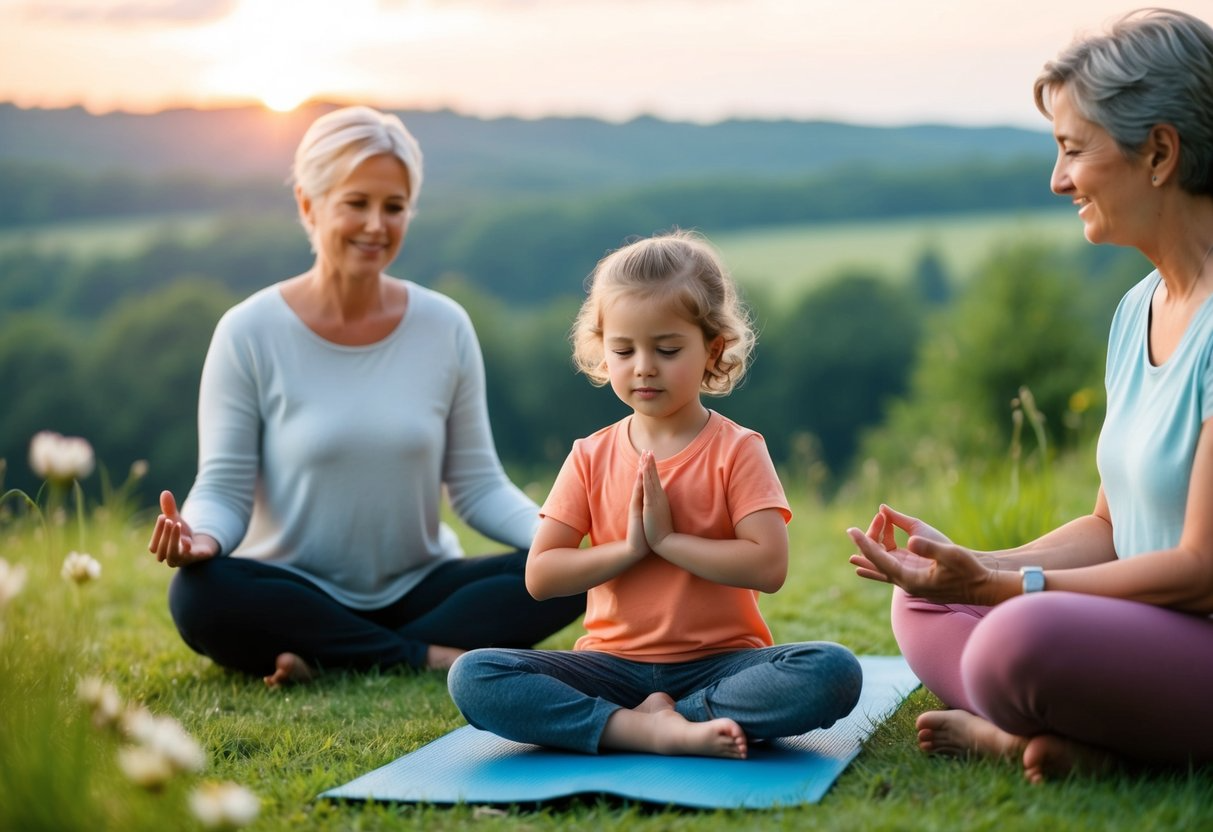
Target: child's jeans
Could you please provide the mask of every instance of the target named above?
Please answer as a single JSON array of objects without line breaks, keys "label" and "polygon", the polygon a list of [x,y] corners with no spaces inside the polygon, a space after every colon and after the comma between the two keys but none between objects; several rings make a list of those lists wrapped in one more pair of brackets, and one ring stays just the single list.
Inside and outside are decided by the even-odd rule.
[{"label": "child's jeans", "polygon": [[855,708],[862,687],[862,670],[856,658],[845,647],[827,642],[809,642],[734,651],[683,663],[644,663],[594,651],[552,651],[517,649],[478,649],[459,657],[447,677],[451,696],[470,724],[511,740],[595,754],[608,719],[619,708],[633,708],[654,692],[663,692],[675,699],[677,712],[695,723],[723,717],[734,719],[751,741],[794,735],[829,726]]}]

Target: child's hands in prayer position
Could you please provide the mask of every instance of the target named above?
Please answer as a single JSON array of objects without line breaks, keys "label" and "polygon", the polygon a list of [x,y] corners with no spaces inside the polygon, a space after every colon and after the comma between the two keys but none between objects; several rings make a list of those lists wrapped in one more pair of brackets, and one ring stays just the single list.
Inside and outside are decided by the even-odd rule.
[{"label": "child's hands in prayer position", "polygon": [[643,503],[643,531],[649,547],[655,551],[668,536],[673,533],[672,515],[668,499],[660,480],[653,452],[645,450],[641,454],[639,476],[642,485]]}]

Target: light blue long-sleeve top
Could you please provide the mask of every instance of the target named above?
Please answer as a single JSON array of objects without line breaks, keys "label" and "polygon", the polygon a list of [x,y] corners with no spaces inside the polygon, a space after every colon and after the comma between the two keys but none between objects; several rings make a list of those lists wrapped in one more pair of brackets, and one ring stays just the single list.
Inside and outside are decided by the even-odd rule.
[{"label": "light blue long-sleeve top", "polygon": [[1203,422],[1213,414],[1213,298],[1207,299],[1194,315],[1174,353],[1159,366],[1152,363],[1149,350],[1150,305],[1161,278],[1156,270],[1132,288],[1121,300],[1111,325],[1106,373],[1107,413],[1098,444],[1098,466],[1112,521],[1114,547],[1119,558],[1175,547],[1180,539],[1197,441]]},{"label": "light blue long-sleeve top", "polygon": [[463,555],[455,536],[439,519],[444,484],[456,514],[483,535],[520,549],[529,547],[539,521],[538,507],[509,481],[496,454],[488,419],[482,354],[469,317],[456,301],[407,281],[408,305],[401,323],[385,339],[367,346],[341,346],[316,335],[287,305],[277,285],[265,288],[228,311],[218,323],[203,368],[199,408],[199,472],[181,512],[196,533],[205,532],[218,539],[222,553],[265,561],[308,577],[341,603],[357,609],[376,609],[398,600],[444,560]]}]

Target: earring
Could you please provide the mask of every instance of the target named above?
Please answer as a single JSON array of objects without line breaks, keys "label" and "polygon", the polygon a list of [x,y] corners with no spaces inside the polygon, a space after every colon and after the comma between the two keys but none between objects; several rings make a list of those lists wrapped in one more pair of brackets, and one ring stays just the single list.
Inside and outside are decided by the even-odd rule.
[{"label": "earring", "polygon": [[1157,185],[1158,181],[1158,176],[1154,175],[1151,180],[1153,184]]}]

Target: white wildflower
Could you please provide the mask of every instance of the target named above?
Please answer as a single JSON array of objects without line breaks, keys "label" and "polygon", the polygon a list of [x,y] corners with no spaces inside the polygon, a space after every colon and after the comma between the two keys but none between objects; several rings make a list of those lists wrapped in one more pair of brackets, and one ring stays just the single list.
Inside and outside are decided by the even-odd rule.
[{"label": "white wildflower", "polygon": [[119,718],[122,712],[123,704],[116,688],[112,685],[96,677],[85,677],[78,683],[77,694],[81,701],[88,705],[91,709],[94,724],[100,727],[105,727],[115,723]]},{"label": "white wildflower", "polygon": [[260,801],[256,795],[242,786],[232,783],[218,783],[208,782],[201,785],[193,791],[190,797],[190,805],[195,815],[205,827],[233,829],[247,825],[257,817],[260,807]]},{"label": "white wildflower", "polygon": [[148,744],[155,731],[155,717],[143,705],[134,705],[122,713],[118,721],[120,731],[125,738],[134,743],[143,744]]},{"label": "white wildflower", "polygon": [[124,774],[134,783],[149,790],[158,790],[170,780],[174,773],[172,763],[155,749],[145,746],[136,745],[121,747],[118,752],[118,763]]},{"label": "white wildflower", "polygon": [[140,459],[132,463],[129,475],[132,480],[141,480],[147,475],[149,468],[149,462],[145,459]]},{"label": "white wildflower", "polygon": [[66,557],[60,572],[64,579],[80,584],[99,579],[101,572],[101,564],[89,554],[72,551]]},{"label": "white wildflower", "polygon": [[173,717],[161,716],[152,718],[151,724],[139,728],[145,733],[135,738],[143,745],[160,753],[172,766],[178,772],[196,772],[202,770],[206,763],[206,754],[196,740]]},{"label": "white wildflower", "polygon": [[94,451],[88,441],[80,437],[66,437],[52,431],[41,431],[33,437],[30,447],[29,458],[30,467],[36,474],[44,479],[60,483],[69,483],[73,480],[84,479],[92,473],[95,464]]},{"label": "white wildflower", "polygon": [[24,566],[19,564],[11,565],[4,559],[0,557],[0,609],[7,605],[7,603],[21,591],[25,583],[27,574]]}]

